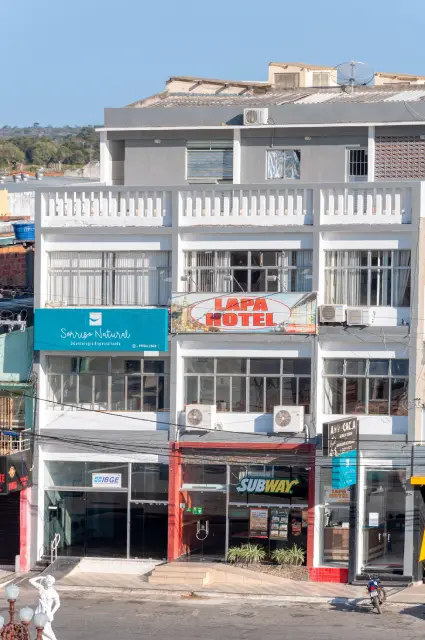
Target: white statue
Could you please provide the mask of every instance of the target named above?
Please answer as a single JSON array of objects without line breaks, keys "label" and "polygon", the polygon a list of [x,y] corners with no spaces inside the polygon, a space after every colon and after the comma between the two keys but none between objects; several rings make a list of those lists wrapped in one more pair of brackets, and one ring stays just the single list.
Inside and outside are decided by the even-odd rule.
[{"label": "white statue", "polygon": [[39,597],[37,607],[35,613],[44,613],[47,617],[47,622],[44,628],[42,638],[44,640],[56,640],[56,637],[52,629],[52,624],[55,614],[60,606],[60,601],[58,593],[53,587],[55,580],[54,576],[48,575],[29,579],[29,583],[37,589],[39,593]]}]

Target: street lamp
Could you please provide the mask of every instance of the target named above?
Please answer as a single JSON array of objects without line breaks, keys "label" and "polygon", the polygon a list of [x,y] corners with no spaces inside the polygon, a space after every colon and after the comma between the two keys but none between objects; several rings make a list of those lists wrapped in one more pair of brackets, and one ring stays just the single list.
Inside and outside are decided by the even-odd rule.
[{"label": "street lamp", "polygon": [[42,640],[43,630],[47,622],[47,616],[43,613],[39,613],[34,616],[33,610],[29,607],[24,607],[19,611],[20,623],[15,623],[15,603],[19,596],[19,587],[14,584],[9,584],[5,589],[6,598],[9,603],[9,623],[5,624],[4,618],[0,615],[0,640],[30,640],[29,625],[34,617],[34,622],[37,632],[37,640]]}]

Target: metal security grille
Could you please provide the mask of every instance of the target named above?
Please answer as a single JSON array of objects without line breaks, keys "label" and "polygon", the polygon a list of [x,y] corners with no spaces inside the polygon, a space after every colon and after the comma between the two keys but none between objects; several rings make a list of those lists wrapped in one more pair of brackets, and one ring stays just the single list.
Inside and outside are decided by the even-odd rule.
[{"label": "metal security grille", "polygon": [[420,135],[415,136],[381,136],[376,138],[376,146],[375,173],[376,179],[388,180],[389,179],[425,179],[425,139],[421,139]]},{"label": "metal security grille", "polygon": [[363,181],[367,180],[368,170],[368,154],[367,149],[348,149],[348,180],[351,182]]}]

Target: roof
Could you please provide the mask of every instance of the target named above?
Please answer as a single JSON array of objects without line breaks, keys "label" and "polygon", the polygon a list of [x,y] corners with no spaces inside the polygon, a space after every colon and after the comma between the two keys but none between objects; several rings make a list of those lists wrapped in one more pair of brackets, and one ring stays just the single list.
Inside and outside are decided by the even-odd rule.
[{"label": "roof", "polygon": [[409,74],[402,73],[382,72],[377,72],[379,71],[375,72],[375,76],[380,76],[394,79],[399,78],[409,80],[425,80],[425,76],[421,75]]},{"label": "roof", "polygon": [[235,81],[226,79],[219,79],[199,77],[185,76],[173,76],[165,83],[167,84],[173,81],[182,81],[206,84],[215,84],[244,87],[249,86],[272,86],[266,81],[243,81],[239,80]]},{"label": "roof", "polygon": [[279,66],[283,67],[294,66],[301,68],[311,69],[316,70],[327,70],[335,68],[331,65],[325,66],[317,65],[313,65],[305,63],[297,62],[270,62],[269,65]]},{"label": "roof", "polygon": [[276,106],[290,104],[308,105],[321,104],[387,103],[396,102],[425,102],[425,87],[415,86],[407,84],[393,84],[395,85],[344,87],[314,88],[282,89],[271,89],[266,91],[258,92],[253,88],[239,95],[222,92],[218,94],[205,94],[193,92],[176,93],[164,92],[128,106],[137,108],[150,107],[206,107],[239,106],[245,107],[254,106]]}]

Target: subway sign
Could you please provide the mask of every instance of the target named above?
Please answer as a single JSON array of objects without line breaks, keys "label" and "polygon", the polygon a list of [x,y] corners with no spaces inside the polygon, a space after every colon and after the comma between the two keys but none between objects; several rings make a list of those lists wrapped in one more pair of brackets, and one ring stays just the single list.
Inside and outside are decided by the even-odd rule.
[{"label": "subway sign", "polygon": [[294,487],[300,484],[300,480],[298,478],[293,480],[287,479],[268,479],[260,478],[244,477],[237,486],[236,489],[238,493],[265,494],[292,494]]}]

